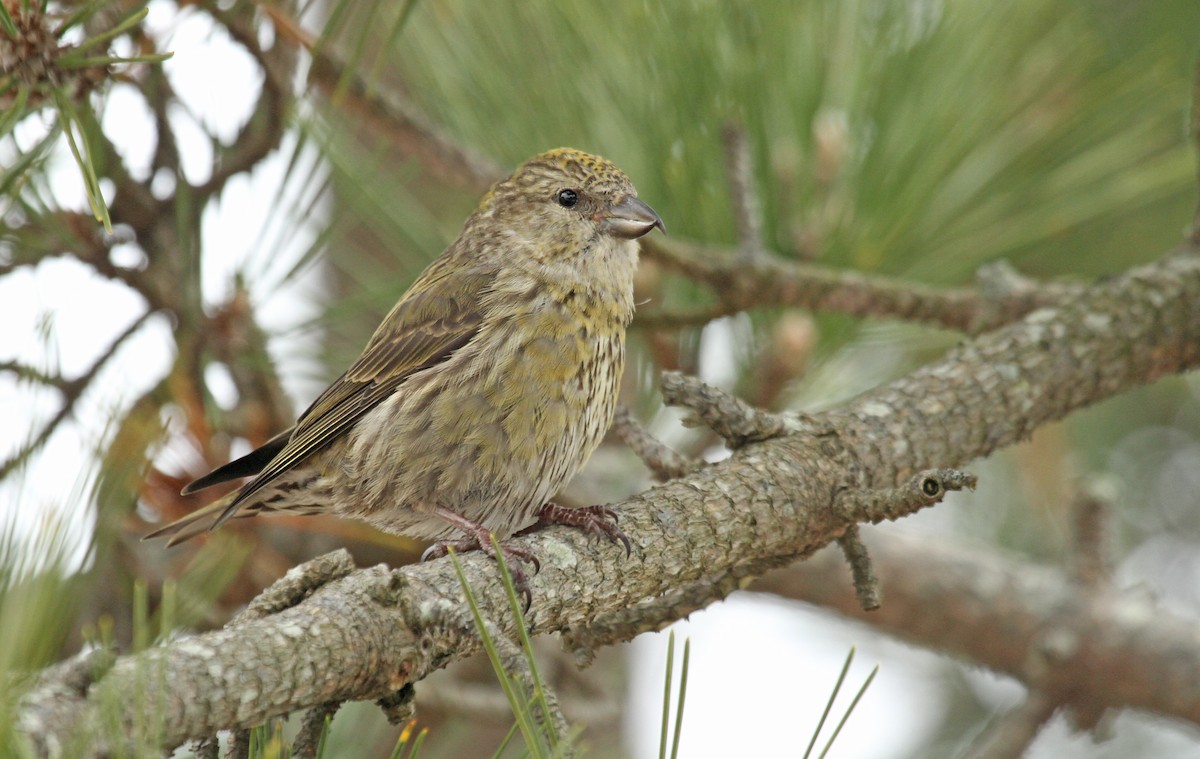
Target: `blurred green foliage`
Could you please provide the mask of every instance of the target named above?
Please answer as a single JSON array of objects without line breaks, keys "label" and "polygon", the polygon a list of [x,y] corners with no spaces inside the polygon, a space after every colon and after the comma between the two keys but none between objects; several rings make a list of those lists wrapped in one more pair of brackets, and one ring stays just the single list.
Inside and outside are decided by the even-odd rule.
[{"label": "blurred green foliage", "polygon": [[[1191,68],[1200,6],[1188,0],[1115,7],[1111,2],[1024,0],[1010,3],[865,0],[732,3],[700,0],[533,4],[509,0],[481,5],[467,0],[423,0],[408,22],[402,43],[386,50],[409,91],[452,135],[509,165],[553,145],[567,144],[604,153],[623,166],[681,238],[734,242],[719,129],[729,119],[742,123],[751,139],[769,243],[784,256],[804,249],[833,264],[914,274],[937,281],[959,281],[984,261],[1003,255],[1038,273],[1095,274],[1152,257],[1177,240],[1195,195],[1193,162],[1185,139]],[[400,219],[419,213],[403,195],[389,199],[387,213]]]}]

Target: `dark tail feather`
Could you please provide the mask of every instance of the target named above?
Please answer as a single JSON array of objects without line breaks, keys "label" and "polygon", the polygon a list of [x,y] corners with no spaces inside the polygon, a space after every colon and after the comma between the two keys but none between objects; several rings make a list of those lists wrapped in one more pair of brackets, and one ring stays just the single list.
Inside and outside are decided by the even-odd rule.
[{"label": "dark tail feather", "polygon": [[261,446],[242,457],[221,466],[188,484],[182,489],[181,494],[187,495],[217,484],[228,481],[256,475],[284,448],[294,431],[292,427],[276,435]]}]

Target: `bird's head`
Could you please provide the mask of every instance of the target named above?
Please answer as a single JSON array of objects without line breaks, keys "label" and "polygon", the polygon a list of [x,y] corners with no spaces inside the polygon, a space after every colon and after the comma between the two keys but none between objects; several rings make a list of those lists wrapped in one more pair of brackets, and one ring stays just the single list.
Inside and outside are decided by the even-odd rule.
[{"label": "bird's head", "polygon": [[631,247],[622,244],[645,235],[656,227],[665,231],[663,221],[650,206],[638,198],[634,186],[625,174],[609,160],[574,149],[560,148],[540,154],[520,165],[510,177],[496,184],[482,200],[476,216],[509,244],[527,250],[540,259],[573,256],[591,251]]}]

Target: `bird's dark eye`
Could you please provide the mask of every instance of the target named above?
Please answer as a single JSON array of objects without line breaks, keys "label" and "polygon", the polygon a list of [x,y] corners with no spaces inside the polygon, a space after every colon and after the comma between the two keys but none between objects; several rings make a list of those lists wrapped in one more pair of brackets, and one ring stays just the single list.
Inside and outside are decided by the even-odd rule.
[{"label": "bird's dark eye", "polygon": [[557,202],[563,207],[570,208],[576,205],[579,199],[577,191],[570,189],[562,189],[557,194]]}]

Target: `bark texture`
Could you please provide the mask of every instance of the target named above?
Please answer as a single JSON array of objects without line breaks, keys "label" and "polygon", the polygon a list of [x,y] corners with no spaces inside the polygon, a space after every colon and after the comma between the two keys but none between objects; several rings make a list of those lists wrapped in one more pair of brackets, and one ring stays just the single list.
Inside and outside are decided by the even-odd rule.
[{"label": "bark texture", "polygon": [[[924,470],[961,465],[1028,436],[1037,426],[1141,383],[1200,364],[1200,256],[1187,249],[1087,289],[1062,305],[1034,311],[1018,322],[960,345],[944,358],[830,412],[813,417],[789,414],[769,439],[745,444],[724,462],[700,469],[614,506],[635,548],[628,560],[622,548],[561,527],[521,539],[543,562],[533,582],[532,626],[535,632],[565,632],[567,642],[583,648],[659,627],[731,591],[741,579],[813,552],[844,534],[853,519],[877,523],[929,505],[926,499],[897,497],[899,487]],[[172,745],[225,728],[253,726],[268,717],[332,701],[388,698],[437,668],[474,651],[479,646],[450,560],[392,570],[382,566],[352,572],[345,557],[334,554],[315,568],[307,564],[242,618],[224,629],[116,660],[112,667],[81,680],[48,673],[24,702],[20,726],[42,756],[69,742],[92,740],[101,725],[117,723],[124,749],[155,743]],[[467,578],[496,629],[511,634],[513,624],[494,563],[483,556],[462,557]],[[702,407],[704,398],[680,399]]]}]

